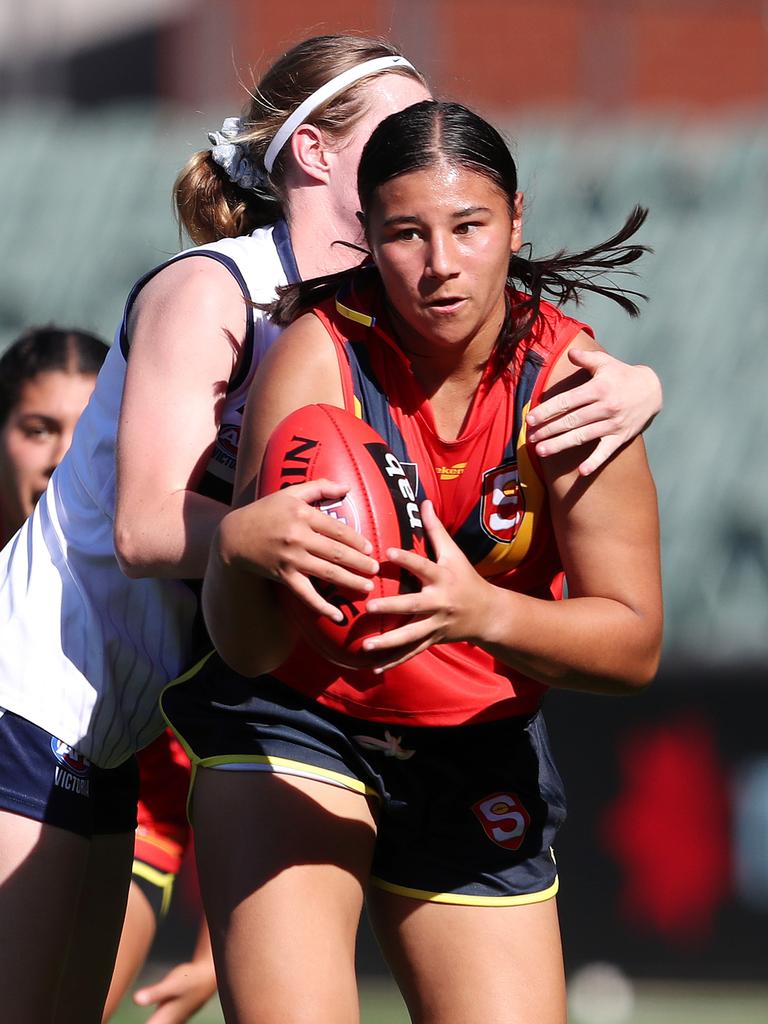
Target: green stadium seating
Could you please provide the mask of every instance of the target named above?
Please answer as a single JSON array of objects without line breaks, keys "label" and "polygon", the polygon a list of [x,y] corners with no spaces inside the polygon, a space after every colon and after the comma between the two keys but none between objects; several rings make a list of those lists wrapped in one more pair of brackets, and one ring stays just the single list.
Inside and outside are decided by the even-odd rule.
[{"label": "green stadium seating", "polygon": [[[593,324],[600,340],[623,359],[654,364],[665,385],[666,410],[646,436],[659,491],[662,516],[668,653],[715,659],[764,657],[768,650],[768,471],[766,456],[766,392],[768,388],[768,306],[764,297],[768,265],[768,133],[759,119],[701,123],[653,120],[601,124],[574,117],[523,118],[514,122],[504,113],[496,118],[519,153],[521,184],[526,193],[526,233],[538,254],[587,246],[612,234],[636,202],[652,210],[640,238],[656,250],[643,261],[640,279],[626,278],[651,298],[636,322],[606,300],[591,299],[573,313]],[[6,260],[0,280],[0,350],[27,325],[55,322],[84,326],[111,338],[132,281],[179,247],[169,199],[172,180],[189,155],[205,143],[205,130],[220,123],[220,116],[175,116],[163,110],[107,108],[88,115],[38,107],[0,112],[0,181],[4,202],[0,241]]]}]

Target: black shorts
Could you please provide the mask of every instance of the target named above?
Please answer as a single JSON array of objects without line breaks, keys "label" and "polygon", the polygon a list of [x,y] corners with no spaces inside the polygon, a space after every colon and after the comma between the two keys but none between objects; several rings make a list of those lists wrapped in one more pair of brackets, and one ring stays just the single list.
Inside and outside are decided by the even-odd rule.
[{"label": "black shorts", "polygon": [[136,829],[136,808],[138,793],[138,769],[134,756],[116,768],[102,769],[78,754],[76,750],[27,720],[0,708],[0,808],[90,838],[95,835],[130,832]]},{"label": "black shorts", "polygon": [[505,905],[539,902],[555,895],[558,884],[552,844],[566,813],[562,783],[551,758],[542,713],[481,724],[444,727],[389,726],[334,712],[266,676],[249,680],[230,671],[216,655],[164,691],[160,704],[195,766],[272,772],[316,779],[369,795],[378,802],[377,835],[371,881],[377,887],[419,899],[458,904]]},{"label": "black shorts", "polygon": [[136,886],[141,890],[149,904],[157,920],[163,920],[167,915],[171,904],[177,873],[160,871],[151,864],[141,858],[135,857],[132,865],[131,884]]}]

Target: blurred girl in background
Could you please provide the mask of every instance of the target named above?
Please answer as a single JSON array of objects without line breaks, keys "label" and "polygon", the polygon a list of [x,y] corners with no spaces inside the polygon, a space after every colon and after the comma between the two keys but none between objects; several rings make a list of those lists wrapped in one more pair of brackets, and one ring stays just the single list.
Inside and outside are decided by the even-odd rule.
[{"label": "blurred girl in background", "polygon": [[70,446],[75,426],[92,393],[98,373],[108,351],[106,344],[95,336],[83,331],[44,327],[30,330],[13,343],[0,357],[0,547],[4,546],[32,512],[39,498],[45,491],[53,471]]}]

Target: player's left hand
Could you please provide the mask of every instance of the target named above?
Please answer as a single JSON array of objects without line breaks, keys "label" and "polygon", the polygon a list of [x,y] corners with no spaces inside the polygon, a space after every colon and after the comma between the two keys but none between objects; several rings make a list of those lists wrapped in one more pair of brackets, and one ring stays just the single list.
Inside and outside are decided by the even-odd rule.
[{"label": "player's left hand", "polygon": [[366,610],[370,612],[399,615],[410,618],[407,623],[380,635],[368,638],[363,643],[364,650],[371,652],[381,652],[382,659],[373,670],[378,673],[393,668],[425,650],[433,644],[464,641],[479,642],[483,623],[489,615],[493,588],[476,571],[442,525],[430,500],[421,505],[422,520],[435,556],[434,561],[401,549],[388,549],[386,553],[388,559],[417,578],[421,584],[421,590],[415,593],[372,599],[366,603]]},{"label": "player's left hand", "polygon": [[212,997],[216,990],[216,981],[212,960],[203,959],[177,965],[156,984],[137,990],[133,996],[133,1001],[140,1006],[146,1007],[156,1004],[156,1008],[145,1024],[184,1024]]},{"label": "player's left hand", "polygon": [[658,377],[650,367],[625,364],[604,351],[573,348],[568,353],[569,360],[576,366],[587,370],[593,376],[590,381],[561,393],[537,406],[526,418],[528,429],[527,437],[539,456],[545,457],[598,440],[598,444],[578,468],[581,476],[588,476],[605,463],[618,449],[643,431],[662,407],[662,388]]}]

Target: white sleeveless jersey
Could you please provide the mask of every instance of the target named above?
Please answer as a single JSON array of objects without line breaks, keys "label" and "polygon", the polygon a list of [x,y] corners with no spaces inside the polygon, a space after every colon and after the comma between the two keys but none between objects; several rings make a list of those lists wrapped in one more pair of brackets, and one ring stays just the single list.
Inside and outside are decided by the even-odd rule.
[{"label": "white sleeveless jersey", "polygon": [[[95,391],[76,428],[72,447],[54,473],[32,516],[0,554],[0,707],[14,712],[56,736],[102,767],[114,767],[152,740],[165,727],[157,705],[161,688],[188,667],[193,645],[198,602],[193,590],[180,580],[126,578],[116,562],[113,541],[116,430],[126,367],[126,322],[128,311],[140,287],[162,268],[157,268],[139,282],[129,298],[124,318],[98,379]],[[298,278],[285,223],[246,235],[185,251],[171,261],[202,254],[224,264],[238,281],[245,297],[261,303],[273,301],[276,287]],[[262,355],[280,332],[260,311],[247,307],[248,330],[242,359],[228,389],[216,445],[200,490],[222,501],[230,501],[243,407],[247,391]]]}]

